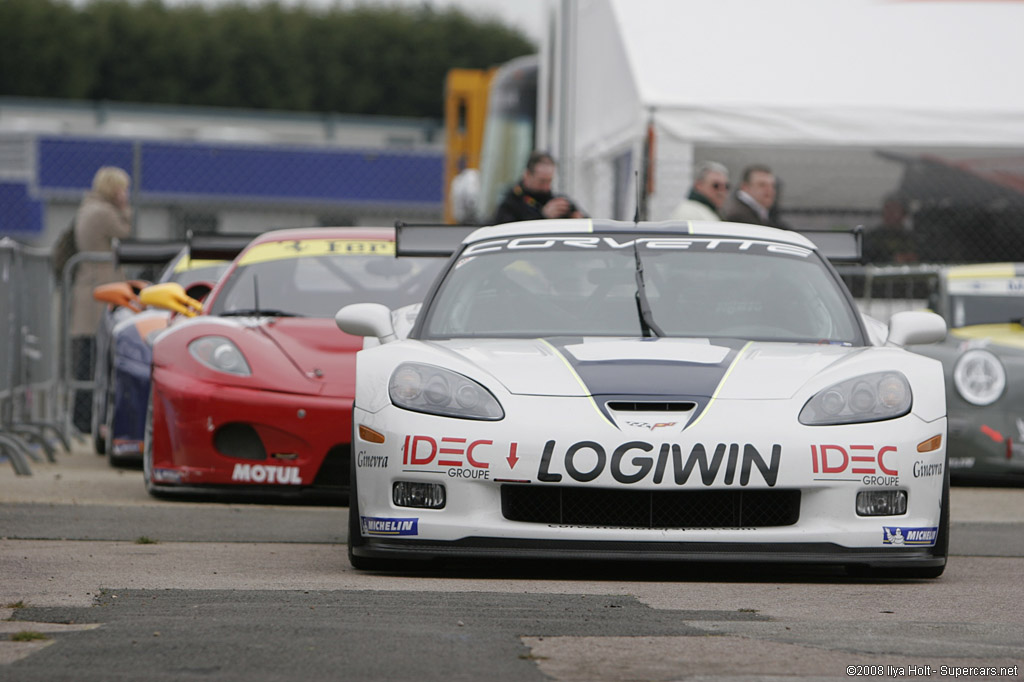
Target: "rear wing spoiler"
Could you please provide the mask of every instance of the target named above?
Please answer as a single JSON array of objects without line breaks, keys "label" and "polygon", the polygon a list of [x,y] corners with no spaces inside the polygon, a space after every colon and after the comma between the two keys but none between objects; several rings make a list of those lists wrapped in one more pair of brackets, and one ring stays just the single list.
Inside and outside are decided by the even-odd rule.
[{"label": "rear wing spoiler", "polygon": [[187,246],[190,258],[200,260],[232,260],[258,234],[204,235],[194,235],[190,233],[185,241],[120,239],[115,240],[113,247],[115,265],[126,264],[152,265],[169,263]]},{"label": "rear wing spoiler", "polygon": [[[466,236],[479,228],[475,225],[454,225],[435,223],[412,224],[396,221],[395,226],[396,256],[416,256],[449,257],[456,251]],[[807,230],[795,231],[812,241],[823,256],[831,261],[860,263],[862,256],[863,228],[858,226],[849,230]]]},{"label": "rear wing spoiler", "polygon": [[182,241],[168,241],[119,239],[114,242],[113,248],[115,265],[126,264],[163,264],[172,260],[187,244]]},{"label": "rear wing spoiler", "polygon": [[195,235],[190,232],[187,239],[189,250],[189,258],[199,260],[233,260],[258,234],[215,234]]},{"label": "rear wing spoiler", "polygon": [[800,230],[796,231],[814,243],[821,255],[834,262],[860,263],[862,259],[863,235],[863,226],[858,226],[848,230]]},{"label": "rear wing spoiler", "polygon": [[395,228],[396,256],[438,257],[449,257],[456,251],[466,236],[476,230],[479,226],[453,225],[437,223],[409,224],[396,220]]}]

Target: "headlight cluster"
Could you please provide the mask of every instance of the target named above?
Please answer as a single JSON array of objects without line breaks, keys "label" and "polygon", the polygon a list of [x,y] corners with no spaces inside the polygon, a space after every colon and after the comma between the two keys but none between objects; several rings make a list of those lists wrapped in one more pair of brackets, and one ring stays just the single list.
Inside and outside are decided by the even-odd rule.
[{"label": "headlight cluster", "polygon": [[484,420],[500,420],[505,416],[500,404],[488,390],[478,383],[460,374],[438,367],[417,363],[403,363],[392,374],[389,385],[389,397],[395,405],[409,410],[431,414],[460,418]]},{"label": "headlight cluster", "polygon": [[966,352],[957,360],[953,373],[954,385],[961,396],[972,405],[982,406],[993,404],[1002,394],[1006,385],[1006,376],[1004,368],[998,358],[988,350],[974,349]]},{"label": "headlight cluster", "polygon": [[909,383],[903,374],[898,372],[879,372],[864,375],[835,384],[818,393],[807,402],[799,416],[800,423],[806,425],[826,425],[847,424],[880,421],[899,417],[909,413],[912,403],[912,393]]},{"label": "headlight cluster", "polygon": [[251,370],[244,356],[235,344],[225,337],[217,336],[205,336],[194,340],[188,346],[190,354],[204,365],[216,371],[243,376],[248,376],[252,374]]}]

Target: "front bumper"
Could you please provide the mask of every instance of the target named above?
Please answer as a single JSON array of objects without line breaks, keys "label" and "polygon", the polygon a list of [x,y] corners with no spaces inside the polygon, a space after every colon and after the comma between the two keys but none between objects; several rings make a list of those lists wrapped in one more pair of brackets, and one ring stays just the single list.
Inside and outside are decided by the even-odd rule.
[{"label": "front bumper", "polygon": [[649,561],[708,563],[757,563],[844,566],[856,565],[870,568],[931,567],[943,566],[947,558],[935,556],[930,548],[911,548],[880,550],[868,548],[850,548],[831,543],[741,543],[545,540],[512,538],[470,537],[455,541],[403,540],[364,538],[362,545],[352,549],[360,557],[424,561],[438,559],[482,559]]},{"label": "front bumper", "polygon": [[150,488],[156,492],[179,492],[189,494],[213,490],[237,489],[248,495],[275,491],[291,496],[298,490],[313,487],[347,493],[351,426],[351,398],[257,390],[208,383],[158,368],[153,372],[154,418],[152,458],[146,465]]},{"label": "front bumper", "polygon": [[[786,426],[786,401],[759,406],[755,414],[747,405],[719,405],[695,427],[637,429],[631,432],[599,422],[587,401],[533,397],[529,401],[531,411],[519,424],[445,419],[387,407],[374,414],[356,408],[353,419],[385,436],[382,444],[356,440],[353,449],[361,532],[351,547],[354,555],[372,558],[498,557],[796,563],[918,568],[944,565],[944,552],[936,551],[946,467],[944,446],[921,454],[917,446],[945,432],[945,419],[927,423],[912,415],[887,422],[836,427]],[[682,512],[670,521],[637,523],[632,511],[618,515],[607,510],[621,491],[629,498],[622,504],[643,507],[643,500],[680,491],[726,495],[726,505],[743,506],[755,498],[799,497],[795,516],[784,509],[779,517],[737,514],[732,521],[702,509]],[[593,510],[571,518],[540,515],[528,519],[510,512],[502,487],[604,491],[607,495],[594,497]],[[396,481],[444,485],[447,498],[443,509],[399,507],[391,496]],[[858,516],[857,495],[864,491],[903,491],[907,497],[907,513],[889,516]],[[680,497],[679,506],[685,507],[693,501]]]}]

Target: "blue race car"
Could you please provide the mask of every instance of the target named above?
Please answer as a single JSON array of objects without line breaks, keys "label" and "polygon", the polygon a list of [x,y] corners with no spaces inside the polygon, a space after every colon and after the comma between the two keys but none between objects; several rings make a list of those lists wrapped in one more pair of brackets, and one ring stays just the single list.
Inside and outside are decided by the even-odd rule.
[{"label": "blue race car", "polygon": [[[150,390],[151,346],[153,338],[166,328],[172,313],[165,310],[149,309],[138,302],[138,292],[150,282],[141,280],[131,280],[101,286],[94,289],[94,298],[109,304],[97,333],[93,399],[92,433],[97,454],[106,455],[112,467],[140,463],[143,446],[146,406]],[[252,234],[236,237],[217,237],[216,247],[202,246],[198,237],[187,245],[171,243],[121,242],[114,250],[120,264],[150,265],[166,263],[156,280],[157,283],[174,282],[181,284],[194,298],[201,299],[212,287],[228,267],[231,258],[251,239]]]}]

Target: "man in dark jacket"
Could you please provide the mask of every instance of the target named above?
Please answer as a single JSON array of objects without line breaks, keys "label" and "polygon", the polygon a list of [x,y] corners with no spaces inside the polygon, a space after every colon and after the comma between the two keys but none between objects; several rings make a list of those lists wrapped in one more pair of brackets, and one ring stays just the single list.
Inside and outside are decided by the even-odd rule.
[{"label": "man in dark jacket", "polygon": [[772,213],[775,206],[777,195],[776,175],[765,165],[750,165],[743,172],[741,186],[724,209],[724,219],[733,222],[747,223],[779,227],[784,227]]},{"label": "man in dark jacket", "polygon": [[491,224],[497,224],[517,221],[562,218],[580,218],[585,216],[568,197],[552,194],[552,186],[556,168],[556,164],[552,156],[546,152],[534,151],[530,156],[520,181],[508,190],[499,206]]}]

